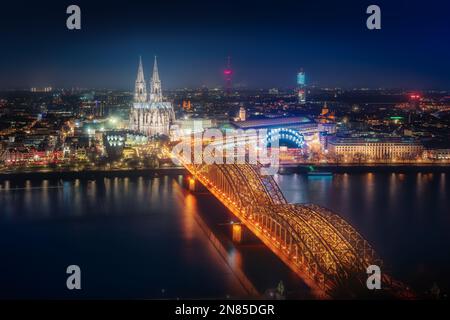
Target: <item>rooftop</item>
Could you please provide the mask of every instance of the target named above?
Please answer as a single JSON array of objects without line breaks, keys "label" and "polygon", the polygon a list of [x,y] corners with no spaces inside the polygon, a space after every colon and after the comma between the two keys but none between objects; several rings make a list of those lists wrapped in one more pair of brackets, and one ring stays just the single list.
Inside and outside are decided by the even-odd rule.
[{"label": "rooftop", "polygon": [[241,129],[257,128],[274,127],[300,125],[309,124],[314,122],[306,117],[279,117],[281,118],[261,119],[244,121],[234,122],[233,125]]}]

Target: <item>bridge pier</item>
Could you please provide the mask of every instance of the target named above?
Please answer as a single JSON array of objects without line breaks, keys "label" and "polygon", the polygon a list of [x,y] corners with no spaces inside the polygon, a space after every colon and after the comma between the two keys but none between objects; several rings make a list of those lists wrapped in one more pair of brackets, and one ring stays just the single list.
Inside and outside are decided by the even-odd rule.
[{"label": "bridge pier", "polygon": [[244,223],[240,222],[235,222],[231,224],[230,232],[231,234],[231,239],[233,243],[238,244],[256,244],[260,243],[260,241]]},{"label": "bridge pier", "polygon": [[239,223],[234,223],[232,226],[232,238],[233,242],[237,243],[241,243],[243,238],[243,229],[241,224]]},{"label": "bridge pier", "polygon": [[196,190],[197,181],[192,177],[188,177],[188,187],[189,191],[193,192],[197,191]]}]

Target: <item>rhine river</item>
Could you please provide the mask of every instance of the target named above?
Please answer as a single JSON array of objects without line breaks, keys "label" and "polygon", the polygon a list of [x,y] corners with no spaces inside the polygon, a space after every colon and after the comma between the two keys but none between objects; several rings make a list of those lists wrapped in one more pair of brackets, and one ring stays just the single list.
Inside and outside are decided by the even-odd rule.
[{"label": "rhine river", "polygon": [[[234,298],[250,296],[249,283],[264,296],[282,280],[289,298],[308,297],[307,288],[286,267],[263,246],[248,234],[244,243],[233,245],[231,241],[231,230],[229,222],[234,219],[214,197],[205,192],[191,194],[185,187],[185,181],[181,175],[128,177],[85,179],[66,179],[0,180],[0,298]],[[442,291],[448,292],[450,285],[450,254],[450,177],[448,173],[352,173],[348,174],[336,174],[332,177],[311,177],[301,174],[278,175],[276,179],[289,202],[318,204],[336,211],[355,227],[372,245],[384,260],[393,275],[421,292],[429,289],[435,281]],[[82,290],[66,290],[66,267],[74,264],[81,267]],[[219,239],[223,245],[222,252],[210,238]]]}]

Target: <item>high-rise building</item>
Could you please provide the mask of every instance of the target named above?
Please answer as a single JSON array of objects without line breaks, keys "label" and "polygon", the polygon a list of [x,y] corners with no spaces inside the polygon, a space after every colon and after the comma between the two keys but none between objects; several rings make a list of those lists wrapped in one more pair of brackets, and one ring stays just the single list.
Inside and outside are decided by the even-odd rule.
[{"label": "high-rise building", "polygon": [[305,72],[302,70],[299,71],[297,75],[297,86],[298,102],[302,104],[306,103],[306,94],[305,90],[306,82]]},{"label": "high-rise building", "polygon": [[239,117],[240,121],[246,121],[246,111],[244,107],[240,107],[239,112]]},{"label": "high-rise building", "polygon": [[150,136],[169,135],[171,126],[175,120],[175,116],[172,103],[164,100],[162,93],[161,83],[159,75],[156,56],[155,56],[153,72],[150,87],[150,94],[147,94],[146,82],[144,76],[144,72],[141,58],[139,61],[138,73],[136,78],[134,100],[130,116],[130,121],[129,125],[130,129],[144,134]]},{"label": "high-rise building", "polygon": [[232,91],[232,78],[233,72],[231,68],[231,59],[228,55],[227,66],[223,73],[224,73],[225,81],[225,91],[227,95],[231,95]]},{"label": "high-rise building", "polygon": [[411,110],[419,110],[420,108],[421,96],[419,94],[415,93],[412,93],[409,98],[409,106]]}]

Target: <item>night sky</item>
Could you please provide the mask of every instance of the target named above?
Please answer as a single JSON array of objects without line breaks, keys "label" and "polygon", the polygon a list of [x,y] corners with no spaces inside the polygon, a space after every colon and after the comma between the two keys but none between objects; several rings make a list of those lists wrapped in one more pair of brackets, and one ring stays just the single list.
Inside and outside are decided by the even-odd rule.
[{"label": "night sky", "polygon": [[[291,87],[295,85],[296,73],[302,66],[307,74],[307,83],[321,86],[402,88],[411,89],[450,89],[450,0],[330,1],[317,0],[235,1],[182,1],[176,0],[150,1],[76,1],[34,1],[32,5],[19,1],[3,1],[0,6],[0,89],[27,88],[31,86],[86,87],[129,89],[133,87],[137,69],[138,56],[142,55],[147,81],[150,76],[153,55],[158,55],[162,88],[198,87],[202,85],[215,86],[224,84],[221,70],[226,66],[226,56],[231,55],[234,72],[234,83],[252,87]],[[71,4],[80,5],[82,14],[82,30],[70,32],[66,27],[66,7]],[[371,4],[379,4],[382,14],[382,29],[371,31],[366,28],[366,7]]]}]

